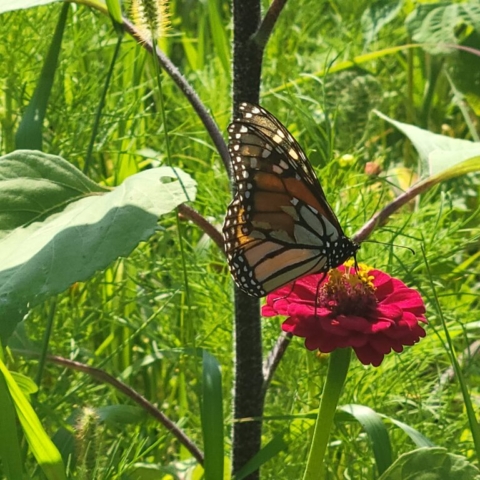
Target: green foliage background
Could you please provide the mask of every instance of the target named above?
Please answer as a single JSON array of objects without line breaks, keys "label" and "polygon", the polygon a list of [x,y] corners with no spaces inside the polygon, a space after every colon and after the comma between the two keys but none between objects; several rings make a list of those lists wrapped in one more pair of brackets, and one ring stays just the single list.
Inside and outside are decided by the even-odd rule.
[{"label": "green foliage background", "polygon": [[[375,107],[391,117],[460,138],[474,138],[468,122],[476,124],[474,80],[469,86],[467,98],[446,71],[463,66],[456,52],[437,56],[418,48],[387,55],[335,73],[320,74],[346,59],[412,41],[404,22],[417,4],[406,0],[376,35],[365,17],[375,2],[364,0],[354,2],[298,0],[287,5],[267,48],[264,61],[262,104],[280,118],[305,149],[346,232],[350,235],[393,197],[393,188],[406,176],[394,168],[407,167],[416,172],[416,153],[400,134],[369,112]],[[200,391],[201,365],[190,349],[206,348],[221,363],[228,439],[233,374],[231,281],[222,252],[195,226],[183,220],[178,226],[173,214],[161,219],[155,236],[102,273],[32,310],[12,342],[12,348],[38,351],[49,315],[55,316],[49,352],[100,367],[121,378],[155,404],[201,446]],[[417,346],[387,357],[379,369],[353,363],[341,402],[362,404],[414,427],[436,444],[454,453],[472,457],[472,442],[457,382],[440,382],[450,365],[431,285],[435,287],[458,353],[478,338],[478,181],[474,176],[452,181],[423,196],[390,219],[373,237],[387,246],[363,244],[358,260],[387,271],[420,291],[427,304],[428,334]],[[81,5],[72,5],[47,113],[43,149],[82,168],[98,102],[116,39],[109,19]],[[152,155],[165,162],[165,148],[152,58],[132,39],[125,36],[101,121],[89,177],[110,187],[148,166]],[[228,2],[210,0],[206,2],[170,1],[172,29],[160,44],[198,92],[224,132],[230,119],[230,14]],[[262,478],[298,478],[302,472],[326,367],[325,358],[306,351],[300,339],[293,339],[267,393],[264,442],[281,435],[289,447],[262,468]],[[61,6],[48,6],[3,14],[0,23],[0,137],[2,154],[13,150],[15,130],[33,93]],[[187,171],[199,183],[195,208],[220,227],[230,195],[227,175],[206,131],[186,100],[166,76],[163,85],[173,164]],[[190,457],[155,421],[132,413],[100,425],[94,478],[131,478],[138,463],[167,465]],[[66,450],[60,434],[71,431],[83,407],[105,407],[129,402],[116,391],[81,374],[47,363],[34,404],[44,426]],[[369,441],[357,423],[338,422],[326,459],[330,478],[377,478]],[[38,380],[38,361],[15,353],[9,367]],[[264,352],[270,351],[280,332],[281,319],[264,319]],[[478,360],[464,363],[474,405],[478,408]],[[390,428],[395,457],[414,448],[400,429]],[[366,175],[365,163],[376,162],[384,172],[379,178]],[[188,289],[183,276],[179,234],[184,239]],[[392,245],[413,247],[415,254]],[[474,43],[468,28],[464,39]],[[40,478],[31,463],[32,478]]]}]

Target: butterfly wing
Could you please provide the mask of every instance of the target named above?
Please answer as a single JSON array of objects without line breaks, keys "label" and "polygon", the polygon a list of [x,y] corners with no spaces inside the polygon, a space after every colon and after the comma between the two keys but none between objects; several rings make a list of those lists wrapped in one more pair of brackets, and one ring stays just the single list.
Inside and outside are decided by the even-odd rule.
[{"label": "butterfly wing", "polygon": [[229,127],[229,150],[232,160],[237,190],[235,197],[228,208],[223,229],[227,256],[231,272],[237,284],[250,295],[262,296],[300,277],[314,273],[325,272],[339,265],[356,252],[358,246],[345,236],[337,219],[326,200],[323,190],[304,152],[290,133],[275,117],[260,106],[244,103],[240,107],[240,116]]}]

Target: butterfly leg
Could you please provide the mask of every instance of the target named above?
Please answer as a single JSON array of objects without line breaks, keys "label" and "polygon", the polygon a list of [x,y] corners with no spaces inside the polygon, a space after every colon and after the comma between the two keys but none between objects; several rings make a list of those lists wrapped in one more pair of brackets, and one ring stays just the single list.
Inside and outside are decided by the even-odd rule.
[{"label": "butterfly leg", "polygon": [[296,280],[292,282],[290,290],[286,295],[276,298],[273,301],[273,303],[278,302],[276,301],[281,300],[287,298],[293,291],[295,287]]},{"label": "butterfly leg", "polygon": [[319,294],[320,288],[321,286],[328,274],[328,272],[324,272],[317,284],[315,298],[315,308],[314,313],[315,311],[315,316],[316,318],[316,313],[317,311]]}]

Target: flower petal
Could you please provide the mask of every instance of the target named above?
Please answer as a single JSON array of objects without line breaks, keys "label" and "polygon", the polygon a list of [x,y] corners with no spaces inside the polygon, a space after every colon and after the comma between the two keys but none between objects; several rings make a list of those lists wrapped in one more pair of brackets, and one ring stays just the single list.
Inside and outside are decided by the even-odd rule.
[{"label": "flower petal", "polygon": [[[419,292],[409,288],[401,281],[375,269],[366,269],[360,264],[361,273],[354,278],[355,273],[351,267],[339,267],[337,272],[328,276],[328,284],[324,274],[310,275],[297,280],[293,284],[285,286],[267,296],[267,304],[261,309],[264,316],[284,315],[288,317],[282,324],[282,330],[304,338],[306,348],[328,353],[338,348],[352,347],[363,364],[380,365],[385,355],[392,351],[401,352],[406,345],[413,345],[427,334],[421,325],[427,323],[424,304]],[[376,290],[371,288],[372,282]]]}]

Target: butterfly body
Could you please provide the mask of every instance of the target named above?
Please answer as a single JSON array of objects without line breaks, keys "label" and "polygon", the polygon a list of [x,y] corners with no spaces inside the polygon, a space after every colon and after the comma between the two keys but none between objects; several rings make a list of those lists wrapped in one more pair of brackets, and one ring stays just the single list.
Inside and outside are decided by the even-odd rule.
[{"label": "butterfly body", "polygon": [[356,254],[359,246],[345,235],[326,199],[322,188],[304,152],[290,133],[275,117],[260,106],[242,103],[240,107],[240,116],[229,127],[229,151],[231,155],[237,189],[234,199],[228,208],[223,228],[227,258],[232,275],[240,288],[250,295],[260,297],[300,277],[315,273],[328,272]]}]

